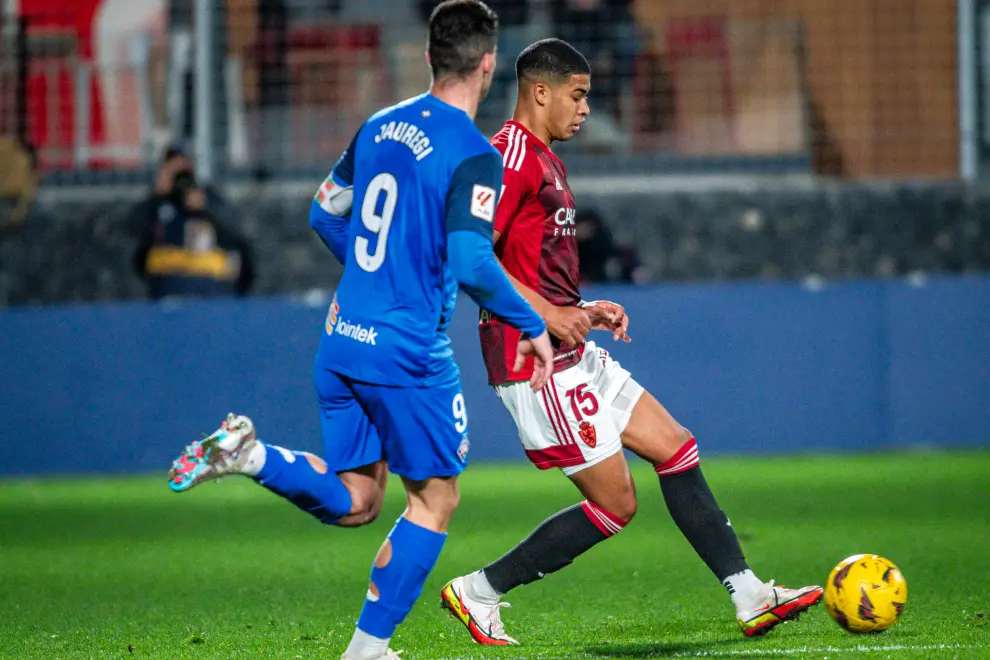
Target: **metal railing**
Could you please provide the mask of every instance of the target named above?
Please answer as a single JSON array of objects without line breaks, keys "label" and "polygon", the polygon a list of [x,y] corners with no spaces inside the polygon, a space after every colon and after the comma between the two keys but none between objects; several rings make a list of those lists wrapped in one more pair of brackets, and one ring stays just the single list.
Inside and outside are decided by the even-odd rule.
[{"label": "metal railing", "polygon": [[[870,0],[838,10],[810,0],[794,0],[769,13],[757,2],[713,0],[637,0],[618,10],[607,0],[589,3],[602,14],[585,13],[567,0],[531,0],[527,22],[502,26],[499,77],[477,120],[484,131],[493,132],[510,113],[514,93],[512,59],[527,42],[557,35],[581,46],[593,64],[592,117],[581,137],[560,148],[574,169],[587,173],[620,171],[639,174],[744,171],[800,171],[856,177],[941,177],[972,174],[982,142],[959,142],[985,124],[976,108],[990,107],[974,87],[990,66],[971,57],[982,42],[985,0],[960,0],[960,11],[924,12],[919,0],[903,0],[904,16],[884,16],[880,3]],[[169,142],[186,141],[202,177],[226,179],[261,172],[274,177],[309,176],[328,167],[365,117],[378,108],[424,90],[430,78],[422,56],[426,31],[416,0],[351,2],[335,13],[316,3],[260,2],[281,11],[261,14],[256,5],[216,0],[189,0],[186,15],[162,15],[141,25],[113,18],[134,8],[107,0],[88,37],[62,21],[26,14],[26,137],[35,142],[45,169],[72,171],[74,181],[142,178]],[[971,69],[951,85],[938,78],[945,71],[929,61],[948,57]],[[0,120],[12,113],[3,109],[7,93],[0,96]],[[60,12],[65,3],[37,0]],[[12,67],[5,56],[0,72]]]}]

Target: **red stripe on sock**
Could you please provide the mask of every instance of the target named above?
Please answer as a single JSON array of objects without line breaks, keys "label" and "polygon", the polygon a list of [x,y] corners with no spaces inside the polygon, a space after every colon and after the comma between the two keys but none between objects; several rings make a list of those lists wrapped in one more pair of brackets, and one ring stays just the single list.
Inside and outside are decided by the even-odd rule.
[{"label": "red stripe on sock", "polygon": [[582,503],[582,508],[589,519],[600,531],[608,537],[612,536],[622,530],[628,522],[588,500],[587,500]]},{"label": "red stripe on sock", "polygon": [[693,468],[699,465],[700,461],[696,439],[692,436],[672,457],[662,464],[655,466],[656,473],[661,476],[667,476],[677,474]]}]

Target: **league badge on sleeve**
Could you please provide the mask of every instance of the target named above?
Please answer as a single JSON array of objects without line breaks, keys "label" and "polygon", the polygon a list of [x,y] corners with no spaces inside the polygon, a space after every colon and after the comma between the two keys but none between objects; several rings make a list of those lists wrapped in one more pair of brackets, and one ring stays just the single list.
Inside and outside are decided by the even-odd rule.
[{"label": "league badge on sleeve", "polygon": [[314,198],[320,205],[322,207],[326,204],[334,185],[332,174],[329,174],[320,186]]},{"label": "league badge on sleeve", "polygon": [[496,195],[494,189],[486,186],[475,184],[472,191],[471,212],[472,215],[487,222],[494,222],[496,203],[495,205]]},{"label": "league badge on sleeve", "polygon": [[335,181],[332,172],[321,185],[314,198],[322,209],[328,213],[340,217],[345,217],[350,213],[353,200],[353,186],[342,186]]}]

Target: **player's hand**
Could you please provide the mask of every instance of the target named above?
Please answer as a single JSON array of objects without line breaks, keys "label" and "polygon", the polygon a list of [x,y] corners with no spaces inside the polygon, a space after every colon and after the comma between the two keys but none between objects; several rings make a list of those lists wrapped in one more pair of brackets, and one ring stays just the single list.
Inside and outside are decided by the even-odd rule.
[{"label": "player's hand", "polygon": [[627,333],[629,320],[622,305],[608,301],[595,301],[584,306],[584,311],[589,315],[592,329],[610,331],[613,335],[613,340],[622,340],[626,343],[630,343],[631,339]]},{"label": "player's hand", "polygon": [[588,333],[592,327],[591,320],[586,310],[574,306],[559,307],[553,306],[547,314],[545,319],[549,332],[559,339],[564,345],[575,346],[583,344]]},{"label": "player's hand", "polygon": [[529,383],[534,392],[540,391],[546,385],[553,373],[554,366],[553,351],[548,332],[544,331],[539,337],[526,339],[520,338],[517,348],[516,360],[514,366],[514,371],[519,371],[525,365],[526,356],[534,355],[534,369]]}]

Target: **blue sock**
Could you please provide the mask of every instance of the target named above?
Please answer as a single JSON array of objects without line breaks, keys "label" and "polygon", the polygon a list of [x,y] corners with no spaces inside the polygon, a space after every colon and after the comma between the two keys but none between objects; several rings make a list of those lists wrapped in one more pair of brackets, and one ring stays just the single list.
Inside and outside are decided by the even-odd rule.
[{"label": "blue sock", "polygon": [[329,471],[325,474],[317,472],[302,453],[292,452],[281,447],[265,444],[266,453],[264,465],[254,479],[263,486],[287,499],[301,509],[309,513],[326,524],[333,524],[350,513],[352,505],[352,499],[350,493],[335,473]]},{"label": "blue sock", "polygon": [[[446,539],[447,535],[431,531],[400,517],[388,537],[391,545],[391,557],[382,569],[374,565],[371,572],[372,587],[362,609],[357,625],[358,629],[376,637],[386,639],[391,637],[395,629],[404,619],[421,593],[426,579],[436,562]],[[376,589],[379,597],[373,597]]]}]

